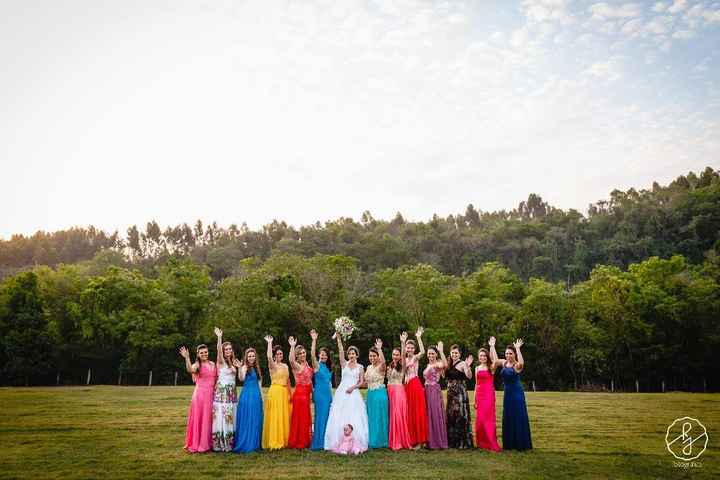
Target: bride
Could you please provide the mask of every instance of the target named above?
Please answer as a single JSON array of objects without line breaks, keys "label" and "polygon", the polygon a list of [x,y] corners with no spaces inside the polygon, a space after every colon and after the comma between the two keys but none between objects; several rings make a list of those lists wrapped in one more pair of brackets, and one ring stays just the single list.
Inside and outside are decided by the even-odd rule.
[{"label": "bride", "polygon": [[325,434],[324,449],[333,450],[343,439],[345,425],[352,425],[355,444],[360,452],[366,451],[368,447],[368,420],[365,403],[358,389],[363,381],[364,375],[363,366],[357,363],[359,353],[357,347],[349,346],[346,360],[340,335],[336,333],[333,337],[337,339],[342,374],[341,382],[336,391],[332,401]]}]

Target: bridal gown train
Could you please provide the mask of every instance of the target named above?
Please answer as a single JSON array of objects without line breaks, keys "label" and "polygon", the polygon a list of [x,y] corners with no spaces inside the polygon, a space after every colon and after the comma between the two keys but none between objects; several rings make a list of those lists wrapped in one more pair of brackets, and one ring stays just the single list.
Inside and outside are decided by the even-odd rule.
[{"label": "bridal gown train", "polygon": [[354,443],[360,453],[368,449],[368,418],[365,404],[359,389],[354,389],[350,395],[345,391],[352,386],[357,384],[359,377],[362,373],[362,366],[358,364],[351,368],[346,364],[342,371],[341,383],[336,390],[331,406],[325,434],[324,449],[332,450],[339,445],[343,438],[343,429],[346,424],[352,424]]}]

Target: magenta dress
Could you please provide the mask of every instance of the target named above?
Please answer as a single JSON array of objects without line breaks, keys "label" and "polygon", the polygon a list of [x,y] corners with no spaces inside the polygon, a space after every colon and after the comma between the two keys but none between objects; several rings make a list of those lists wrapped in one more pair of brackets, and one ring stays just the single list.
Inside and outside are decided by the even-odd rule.
[{"label": "magenta dress", "polygon": [[428,434],[428,448],[433,449],[448,449],[448,444],[446,425],[446,417],[441,388],[438,382],[440,377],[441,371],[435,367],[429,365],[424,371],[426,404],[427,408]]},{"label": "magenta dress", "polygon": [[475,404],[476,410],[476,420],[475,425],[476,447],[497,452],[501,450],[497,440],[496,431],[496,418],[495,399],[494,376],[489,370],[476,370]]},{"label": "magenta dress", "polygon": [[217,372],[214,362],[201,362],[199,373],[193,375],[195,387],[189,409],[184,449],[192,453],[211,451],[213,444],[212,430],[213,420],[213,408],[214,390]]}]

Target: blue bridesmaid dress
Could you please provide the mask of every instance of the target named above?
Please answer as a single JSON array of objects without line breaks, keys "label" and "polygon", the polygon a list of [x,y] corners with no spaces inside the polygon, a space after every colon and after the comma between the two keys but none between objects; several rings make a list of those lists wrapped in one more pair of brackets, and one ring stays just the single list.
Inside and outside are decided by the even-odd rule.
[{"label": "blue bridesmaid dress", "polygon": [[254,368],[247,372],[237,407],[235,433],[235,441],[233,452],[240,453],[245,453],[255,451],[261,449],[261,442],[263,423],[263,406],[258,376]]},{"label": "blue bridesmaid dress", "polygon": [[525,450],[532,449],[532,445],[530,428],[525,397],[519,374],[511,367],[503,367],[501,371],[501,376],[504,383],[503,416],[502,428],[503,450]]},{"label": "blue bridesmaid dress", "polygon": [[320,362],[318,371],[314,374],[314,382],[313,397],[315,416],[314,422],[313,437],[311,447],[312,450],[324,450],[324,444],[325,432],[332,400],[332,396],[331,373],[324,362]]}]

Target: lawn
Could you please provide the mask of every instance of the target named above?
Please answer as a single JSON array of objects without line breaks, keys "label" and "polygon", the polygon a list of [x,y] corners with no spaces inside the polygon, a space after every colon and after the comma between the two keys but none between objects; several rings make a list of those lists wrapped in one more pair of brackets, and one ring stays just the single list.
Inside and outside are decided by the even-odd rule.
[{"label": "lawn", "polygon": [[[527,394],[534,447],[534,451],[492,453],[481,451],[371,451],[353,459],[323,452],[285,451],[248,454],[187,454],[182,450],[186,413],[193,387],[128,387],[94,386],[89,387],[31,388],[0,388],[0,445],[0,478],[159,478],[186,479],[215,477],[272,479],[277,478],[433,478],[439,480],[462,478],[716,478],[720,473],[720,394],[630,394],[537,392]],[[680,468],[666,449],[664,440],[667,427],[676,417],[697,417],[707,428],[710,440],[707,449],[694,468]],[[502,392],[498,392],[498,426],[502,415]]]}]

